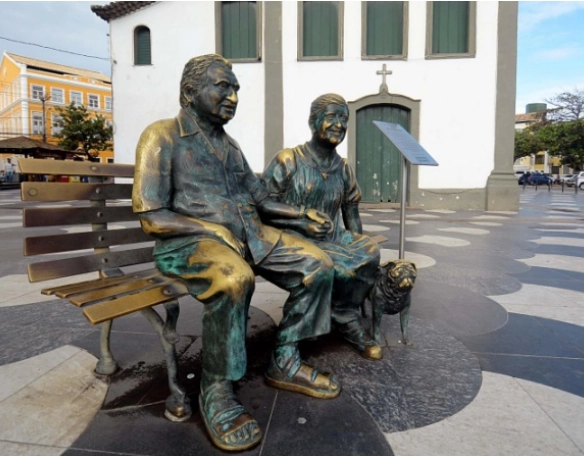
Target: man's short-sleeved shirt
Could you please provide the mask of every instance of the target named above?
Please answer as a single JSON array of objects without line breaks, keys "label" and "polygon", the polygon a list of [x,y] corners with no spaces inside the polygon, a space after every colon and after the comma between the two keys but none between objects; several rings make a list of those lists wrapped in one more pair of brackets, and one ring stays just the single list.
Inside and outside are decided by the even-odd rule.
[{"label": "man's short-sleeved shirt", "polygon": [[[262,224],[255,206],[269,196],[258,177],[253,173],[237,143],[228,136],[223,161],[219,158],[192,116],[182,108],[177,118],[158,121],[146,128],[139,141],[136,153],[136,169],[133,192],[134,212],[140,213],[165,208],[176,213],[222,225],[227,228],[239,239],[247,244],[254,260],[257,264],[269,253],[280,238],[281,230]],[[180,236],[157,240],[154,252],[156,256],[180,248],[204,238],[208,239],[214,236],[205,234]]]}]

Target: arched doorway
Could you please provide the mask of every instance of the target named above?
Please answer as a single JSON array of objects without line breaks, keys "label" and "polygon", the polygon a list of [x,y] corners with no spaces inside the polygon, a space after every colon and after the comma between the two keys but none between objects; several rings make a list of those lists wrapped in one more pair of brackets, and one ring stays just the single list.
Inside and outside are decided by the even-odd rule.
[{"label": "arched doorway", "polygon": [[[382,90],[379,94],[367,96],[349,103],[350,115],[348,133],[348,159],[355,172],[363,196],[361,201],[369,203],[399,202],[401,197],[401,154],[373,123],[373,119],[402,125],[414,138],[419,139],[420,101],[399,95],[394,95]],[[410,170],[409,182],[410,186],[417,185],[417,168],[413,166]]]},{"label": "arched doorway", "polygon": [[381,132],[373,123],[374,120],[397,123],[410,132],[410,110],[397,105],[387,104],[381,104],[367,106],[357,111],[356,150],[356,174],[363,196],[363,202],[395,202],[400,201],[401,186],[401,153]]}]

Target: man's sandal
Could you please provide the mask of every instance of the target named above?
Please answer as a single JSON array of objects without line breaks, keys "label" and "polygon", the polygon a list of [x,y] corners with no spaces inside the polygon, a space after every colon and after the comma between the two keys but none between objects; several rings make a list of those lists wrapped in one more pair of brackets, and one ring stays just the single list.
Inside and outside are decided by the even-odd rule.
[{"label": "man's sandal", "polygon": [[241,451],[252,447],[261,441],[262,433],[257,422],[245,409],[235,397],[232,390],[231,381],[222,381],[211,385],[205,392],[200,394],[199,399],[200,412],[209,435],[214,444],[221,449],[228,451]]},{"label": "man's sandal", "polygon": [[337,397],[341,392],[341,387],[337,380],[331,374],[325,373],[321,373],[315,368],[301,361],[300,366],[293,375],[289,374],[296,361],[294,356],[283,369],[278,366],[273,355],[265,377],[267,385],[277,388],[307,395],[311,397],[323,399],[331,399]]}]

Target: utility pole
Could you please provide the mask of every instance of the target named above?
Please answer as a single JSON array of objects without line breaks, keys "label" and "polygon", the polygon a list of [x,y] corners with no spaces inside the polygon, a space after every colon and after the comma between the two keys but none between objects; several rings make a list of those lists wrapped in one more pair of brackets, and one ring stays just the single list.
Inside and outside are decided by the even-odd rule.
[{"label": "utility pole", "polygon": [[43,93],[39,98],[42,104],[42,109],[43,129],[43,133],[42,138],[43,142],[46,142],[47,138],[46,131],[46,107],[45,105],[48,100],[50,100],[50,95],[47,95]]}]

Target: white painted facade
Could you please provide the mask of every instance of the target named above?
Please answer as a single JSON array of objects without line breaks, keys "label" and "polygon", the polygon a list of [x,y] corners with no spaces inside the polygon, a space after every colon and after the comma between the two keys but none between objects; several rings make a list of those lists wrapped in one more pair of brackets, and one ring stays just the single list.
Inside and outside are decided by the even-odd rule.
[{"label": "white painted facade", "polygon": [[[185,63],[194,56],[215,52],[215,9],[213,1],[197,2],[160,2],[110,22],[110,32],[112,64],[112,82],[114,94],[115,158],[118,163],[134,163],[136,145],[139,137],[146,126],[157,120],[176,116],[180,108],[179,99],[179,83]],[[239,103],[236,117],[228,125],[228,131],[241,145],[251,166],[257,171],[264,167],[263,158],[264,114],[264,64],[260,63],[233,65],[241,86]],[[133,37],[135,28],[140,25],[146,25],[151,31],[152,65],[139,66],[133,65],[134,51]]]},{"label": "white painted facade", "polygon": [[[282,2],[282,23],[284,146],[289,147],[308,140],[310,136],[307,120],[311,101],[322,93],[335,92],[352,101],[378,93],[382,77],[376,74],[384,62],[393,74],[387,77],[389,92],[420,100],[420,142],[439,163],[439,167],[420,167],[418,187],[422,189],[483,189],[494,166],[498,29],[499,2],[478,1],[476,15],[476,57],[426,60],[426,2],[409,2],[407,60],[361,60],[361,2],[344,2],[343,47],[343,61],[297,61],[298,2]],[[140,134],[147,125],[158,119],[176,116],[179,109],[179,83],[184,63],[193,56],[215,52],[215,3],[206,2],[160,2],[110,21],[111,47],[113,63],[112,79],[115,96],[114,116],[115,126],[116,162],[133,164],[136,143]],[[254,170],[261,171],[264,166],[264,152],[265,118],[265,77],[264,62],[234,64],[234,71],[241,85],[240,101],[236,118],[226,126],[228,131],[239,142]],[[146,25],[151,30],[152,66],[133,66],[133,32],[138,25]],[[347,140],[340,147],[341,155],[347,156]]]}]

